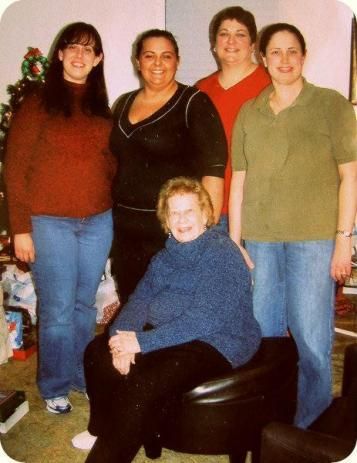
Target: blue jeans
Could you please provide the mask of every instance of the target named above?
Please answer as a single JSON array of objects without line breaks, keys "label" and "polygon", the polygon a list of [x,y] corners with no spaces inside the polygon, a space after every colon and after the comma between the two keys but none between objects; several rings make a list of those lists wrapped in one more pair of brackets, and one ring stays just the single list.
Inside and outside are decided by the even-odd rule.
[{"label": "blue jeans", "polygon": [[305,428],[331,403],[331,354],[333,342],[334,328],[333,320],[334,310],[335,284],[329,273],[331,260],[335,242],[328,240],[317,241],[267,242],[246,241],[245,246],[255,265],[252,275],[254,288],[253,295],[253,307],[255,316],[261,327],[263,336],[285,336],[288,328],[296,343],[299,354],[298,399],[295,425]]},{"label": "blue jeans", "polygon": [[32,235],[35,247],[35,262],[32,267],[39,303],[39,353],[38,384],[42,397],[46,399],[69,394],[70,389],[86,390],[83,366],[83,356],[86,346],[94,336],[96,319],[95,297],[110,249],[113,236],[113,223],[111,210],[103,213],[84,218],[71,218],[40,215],[32,217],[33,231]]}]

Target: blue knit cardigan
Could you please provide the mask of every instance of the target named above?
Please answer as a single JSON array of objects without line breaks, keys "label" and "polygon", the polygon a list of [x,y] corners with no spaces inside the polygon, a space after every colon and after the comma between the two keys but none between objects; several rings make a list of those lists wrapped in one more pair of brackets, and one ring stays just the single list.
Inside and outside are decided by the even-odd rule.
[{"label": "blue knit cardigan", "polygon": [[[260,343],[261,335],[259,326],[253,315],[250,275],[237,246],[226,234],[211,228],[194,240],[186,243],[177,242],[174,238],[168,238],[164,249],[153,258],[146,273],[110,328],[110,335],[114,335],[116,330],[135,331],[142,352],[145,353],[195,340],[204,341],[215,348],[235,367],[248,361],[256,351]],[[143,326],[149,322],[154,328],[149,331],[143,331]]]}]

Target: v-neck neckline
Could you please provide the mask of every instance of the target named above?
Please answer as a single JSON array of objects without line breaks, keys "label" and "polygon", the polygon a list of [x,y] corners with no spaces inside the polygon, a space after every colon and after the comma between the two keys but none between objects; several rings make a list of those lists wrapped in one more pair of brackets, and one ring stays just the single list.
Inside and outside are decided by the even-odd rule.
[{"label": "v-neck neckline", "polygon": [[123,107],[121,113],[119,117],[118,124],[120,128],[127,137],[130,137],[134,132],[142,127],[153,123],[165,116],[169,112],[174,108],[182,96],[189,86],[178,83],[177,89],[175,92],[163,106],[147,117],[135,123],[131,123],[129,119],[129,111],[132,104],[137,94],[139,93],[140,89],[136,90],[132,92],[128,95]]}]

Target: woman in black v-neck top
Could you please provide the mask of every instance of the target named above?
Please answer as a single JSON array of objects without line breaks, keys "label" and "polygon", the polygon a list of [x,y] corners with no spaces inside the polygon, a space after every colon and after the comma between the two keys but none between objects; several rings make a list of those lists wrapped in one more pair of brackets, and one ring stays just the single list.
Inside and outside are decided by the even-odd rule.
[{"label": "woman in black v-neck top", "polygon": [[162,185],[167,179],[182,175],[200,178],[211,196],[215,209],[215,218],[219,218],[223,195],[223,180],[227,154],[227,149],[224,132],[218,114],[208,96],[195,88],[175,82],[175,75],[179,59],[176,41],[168,31],[152,30],[141,35],[136,46],[136,59],[143,83],[143,88],[124,95],[119,99],[114,112],[114,126],[111,136],[111,149],[118,159],[119,168],[113,187],[115,204],[116,234],[113,250],[113,268],[118,280],[121,301],[125,302],[139,280],[143,275],[152,256],[163,247],[165,237],[158,223],[155,212],[158,193]]}]

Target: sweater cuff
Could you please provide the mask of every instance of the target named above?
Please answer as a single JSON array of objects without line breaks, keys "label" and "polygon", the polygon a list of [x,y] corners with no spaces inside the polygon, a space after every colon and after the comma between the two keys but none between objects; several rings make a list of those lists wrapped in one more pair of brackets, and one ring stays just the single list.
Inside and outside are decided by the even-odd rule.
[{"label": "sweater cuff", "polygon": [[147,353],[153,350],[159,349],[160,347],[155,343],[150,342],[150,336],[152,339],[152,333],[148,332],[136,332],[137,339],[142,353]]},{"label": "sweater cuff", "polygon": [[27,221],[18,222],[10,221],[10,225],[11,233],[12,235],[30,233],[33,231],[31,219],[27,222]]}]

